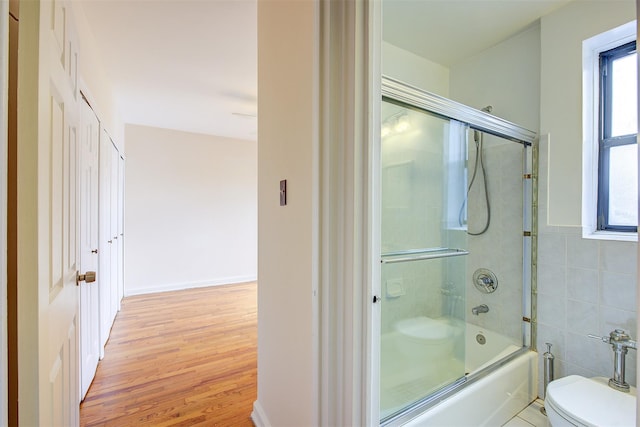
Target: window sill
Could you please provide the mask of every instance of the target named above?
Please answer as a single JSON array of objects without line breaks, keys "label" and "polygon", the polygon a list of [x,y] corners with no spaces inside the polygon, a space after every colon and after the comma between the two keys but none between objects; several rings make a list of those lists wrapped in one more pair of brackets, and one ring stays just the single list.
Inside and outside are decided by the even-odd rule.
[{"label": "window sill", "polygon": [[586,239],[603,240],[617,241],[621,241],[638,242],[638,236],[637,232],[623,232],[601,231],[587,230],[583,229],[582,237]]}]

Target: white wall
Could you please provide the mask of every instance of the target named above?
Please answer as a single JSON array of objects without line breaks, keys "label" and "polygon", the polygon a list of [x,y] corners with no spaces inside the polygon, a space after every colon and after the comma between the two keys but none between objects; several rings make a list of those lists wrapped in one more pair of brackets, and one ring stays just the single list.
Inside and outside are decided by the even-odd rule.
[{"label": "white wall", "polygon": [[124,154],[124,126],[121,119],[118,106],[115,100],[114,89],[106,73],[105,65],[100,54],[101,50],[97,46],[96,42],[80,2],[72,2],[75,22],[78,34],[80,57],[78,67],[80,82],[80,88],[88,99],[99,119],[102,127],[106,129],[121,154]]},{"label": "white wall", "polygon": [[255,280],[257,273],[257,150],[255,142],[132,125],[127,125],[125,129],[127,148],[125,211],[125,295]]},{"label": "white wall", "polygon": [[548,224],[560,226],[581,226],[582,150],[582,42],[586,39],[635,19],[635,4],[634,0],[606,1],[573,2],[541,19],[541,110],[540,131],[542,135],[550,135],[548,176],[549,180],[548,207]]},{"label": "white wall", "polygon": [[[258,396],[252,416],[257,425],[290,426],[309,426],[317,424],[318,398],[315,377],[317,363],[313,292],[315,249],[313,245],[314,202],[314,147],[317,143],[317,125],[313,120],[316,114],[318,53],[317,42],[317,2],[281,1],[258,1],[258,108],[260,118],[258,122],[258,228],[259,232],[258,259]],[[287,179],[288,199],[287,206],[279,206],[279,180]]]},{"label": "white wall", "polygon": [[539,126],[540,70],[540,26],[535,24],[525,30],[502,42],[486,50],[451,67],[450,72],[450,98],[469,106],[480,109],[488,105],[493,107],[492,114],[510,121],[533,131],[537,131]]},{"label": "white wall", "polygon": [[400,80],[406,83],[447,98],[449,94],[449,69],[441,65],[421,57],[387,42],[382,42],[382,69],[383,75]]}]

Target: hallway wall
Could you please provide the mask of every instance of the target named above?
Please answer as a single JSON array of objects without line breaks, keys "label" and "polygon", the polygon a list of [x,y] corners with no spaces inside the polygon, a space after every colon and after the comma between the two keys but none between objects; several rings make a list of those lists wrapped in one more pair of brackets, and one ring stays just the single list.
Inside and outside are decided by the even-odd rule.
[{"label": "hallway wall", "polygon": [[[253,422],[258,426],[302,426],[317,425],[319,404],[317,372],[319,366],[317,296],[318,252],[316,229],[318,221],[317,153],[318,148],[316,115],[318,95],[316,79],[318,6],[312,2],[289,2],[258,1],[258,109],[260,117],[258,123],[259,153],[259,250],[258,327],[258,400],[254,403]],[[287,205],[279,206],[279,181],[287,179]]]},{"label": "hallway wall", "polygon": [[102,52],[95,39],[90,25],[85,16],[82,3],[76,1],[73,5],[73,12],[74,23],[78,33],[78,48],[81,54],[78,65],[78,72],[80,89],[87,98],[100,121],[102,127],[108,131],[120,153],[124,153],[124,126],[120,114],[120,108],[115,99],[115,93],[112,81],[107,73]]},{"label": "hallway wall", "polygon": [[257,275],[257,146],[255,142],[126,124],[125,131],[127,150],[125,209],[125,295],[130,295],[219,284],[236,283],[255,280]]}]

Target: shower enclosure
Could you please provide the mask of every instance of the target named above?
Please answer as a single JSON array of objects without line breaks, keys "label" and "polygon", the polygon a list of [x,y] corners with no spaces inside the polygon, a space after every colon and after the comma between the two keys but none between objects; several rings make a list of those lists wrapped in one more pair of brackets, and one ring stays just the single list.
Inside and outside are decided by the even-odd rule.
[{"label": "shower enclosure", "polygon": [[535,133],[489,114],[490,107],[479,111],[384,77],[381,113],[381,260],[380,415],[382,424],[399,424],[488,373],[503,362],[528,349],[531,343],[532,287],[535,283],[531,266],[531,252],[536,243],[533,216],[535,178],[532,150]]}]

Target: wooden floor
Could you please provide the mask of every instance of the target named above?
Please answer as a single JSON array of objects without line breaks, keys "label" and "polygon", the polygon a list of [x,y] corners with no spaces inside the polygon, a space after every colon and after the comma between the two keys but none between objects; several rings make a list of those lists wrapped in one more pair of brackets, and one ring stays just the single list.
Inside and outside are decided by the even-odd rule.
[{"label": "wooden floor", "polygon": [[244,284],[220,286],[125,298],[112,330],[104,358],[99,364],[96,376],[80,409],[81,426],[252,426],[250,415],[257,390],[257,319],[256,282]]}]

